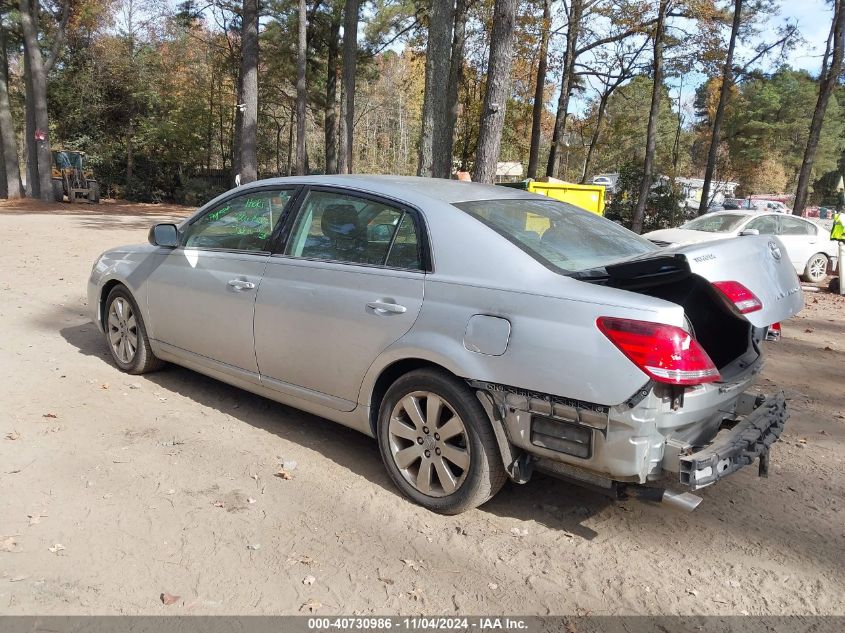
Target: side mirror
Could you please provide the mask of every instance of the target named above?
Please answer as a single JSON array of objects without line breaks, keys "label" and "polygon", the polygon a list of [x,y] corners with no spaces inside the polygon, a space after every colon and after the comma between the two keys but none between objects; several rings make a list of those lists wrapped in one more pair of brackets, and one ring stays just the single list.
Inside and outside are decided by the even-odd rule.
[{"label": "side mirror", "polygon": [[171,223],[160,223],[151,227],[148,237],[149,242],[153,245],[163,247],[173,248],[178,246],[178,233],[176,225]]},{"label": "side mirror", "polygon": [[760,235],[760,234],[759,230],[755,229],[745,229],[738,234],[741,236],[756,236]]}]

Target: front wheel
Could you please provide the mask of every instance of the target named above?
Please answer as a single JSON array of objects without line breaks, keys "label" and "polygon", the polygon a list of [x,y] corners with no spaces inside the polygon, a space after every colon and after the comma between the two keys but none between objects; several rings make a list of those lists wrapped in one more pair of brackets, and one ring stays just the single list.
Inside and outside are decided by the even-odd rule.
[{"label": "front wheel", "polygon": [[144,322],[136,303],[126,287],[119,285],[113,288],[107,297],[104,318],[104,325],[106,342],[115,362],[121,370],[130,374],[143,374],[160,368],[165,364],[152,353]]},{"label": "front wheel", "polygon": [[391,479],[403,493],[417,503],[433,511],[444,514],[457,514],[483,504],[498,492],[507,479],[493,429],[479,401],[466,385],[446,372],[432,369],[414,370],[401,377],[389,388],[380,406],[377,433],[381,455]]},{"label": "front wheel", "polygon": [[806,266],[802,277],[806,281],[812,283],[817,283],[822,281],[825,277],[827,273],[828,259],[826,255],[822,253],[815,253],[809,260]]}]

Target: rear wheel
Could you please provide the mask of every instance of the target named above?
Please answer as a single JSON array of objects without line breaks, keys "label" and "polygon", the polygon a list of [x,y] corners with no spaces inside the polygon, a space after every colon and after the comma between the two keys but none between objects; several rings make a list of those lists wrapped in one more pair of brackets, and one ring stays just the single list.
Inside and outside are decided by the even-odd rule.
[{"label": "rear wheel", "polygon": [[87,181],[88,193],[88,198],[89,202],[97,204],[100,200],[100,191],[99,184],[95,181]]},{"label": "rear wheel", "polygon": [[823,280],[827,273],[828,259],[826,255],[822,253],[815,253],[809,260],[802,276],[805,281],[812,283],[817,283]]},{"label": "rear wheel", "polygon": [[477,399],[465,384],[443,371],[430,369],[412,371],[401,377],[389,388],[380,406],[377,434],[382,458],[392,480],[403,493],[417,503],[433,511],[445,514],[457,514],[483,504],[498,492],[507,479],[494,433],[486,414]]},{"label": "rear wheel", "polygon": [[52,179],[52,185],[53,199],[57,202],[63,202],[64,198],[64,194],[63,181],[59,179]]},{"label": "rear wheel", "polygon": [[143,374],[160,368],[165,364],[152,353],[143,319],[133,298],[126,287],[119,285],[113,288],[106,299],[104,321],[105,336],[108,347],[115,362],[122,371],[132,374]]}]

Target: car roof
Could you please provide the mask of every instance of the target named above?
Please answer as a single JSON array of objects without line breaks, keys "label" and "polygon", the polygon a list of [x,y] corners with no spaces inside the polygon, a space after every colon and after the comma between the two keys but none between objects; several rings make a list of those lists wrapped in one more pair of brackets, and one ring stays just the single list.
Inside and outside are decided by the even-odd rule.
[{"label": "car roof", "polygon": [[450,204],[476,200],[536,198],[535,194],[516,188],[454,180],[423,177],[353,174],[351,175],[321,175],[272,178],[253,182],[246,186],[286,185],[297,184],[320,185],[350,188],[399,199],[412,203],[436,200]]}]

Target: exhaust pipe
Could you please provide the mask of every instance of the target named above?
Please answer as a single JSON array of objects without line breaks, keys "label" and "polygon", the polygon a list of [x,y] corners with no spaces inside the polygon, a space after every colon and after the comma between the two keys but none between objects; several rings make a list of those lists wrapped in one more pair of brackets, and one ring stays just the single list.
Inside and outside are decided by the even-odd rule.
[{"label": "exhaust pipe", "polygon": [[689,492],[679,493],[660,488],[646,487],[635,487],[637,497],[645,501],[657,502],[662,503],[669,507],[682,511],[691,512],[698,507],[703,500],[702,498]]},{"label": "exhaust pipe", "polygon": [[677,493],[665,489],[661,501],[668,506],[682,511],[691,512],[696,509],[703,500],[702,498],[689,492]]}]

